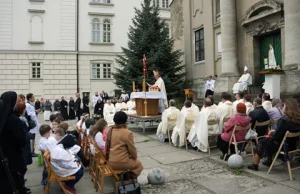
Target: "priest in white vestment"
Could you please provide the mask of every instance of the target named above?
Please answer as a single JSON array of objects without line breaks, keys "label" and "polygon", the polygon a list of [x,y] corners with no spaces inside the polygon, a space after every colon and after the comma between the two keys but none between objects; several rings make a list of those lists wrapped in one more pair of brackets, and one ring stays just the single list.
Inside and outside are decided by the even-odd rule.
[{"label": "priest in white vestment", "polygon": [[244,99],[244,103],[246,106],[246,113],[248,116],[250,112],[254,110],[254,107],[252,103],[251,102],[251,96],[249,95],[244,95],[243,101]]},{"label": "priest in white vestment", "polygon": [[104,117],[104,118],[108,124],[109,126],[114,124],[113,117],[114,119],[114,115],[116,111],[114,104],[111,103],[111,100],[107,100],[107,103],[105,103],[103,111]]},{"label": "priest in white vestment", "polygon": [[121,97],[115,105],[116,111],[116,112],[121,111],[127,111],[127,105],[124,101],[123,103],[123,99]]},{"label": "priest in white vestment", "polygon": [[[190,100],[192,104],[191,107],[192,110],[195,115],[199,115],[197,114],[201,111],[199,111],[199,107],[193,103],[193,97],[188,97],[187,99],[189,102]],[[181,110],[181,112],[186,110],[186,108],[184,105]]]},{"label": "priest in white vestment", "polygon": [[164,111],[162,114],[162,121],[159,125],[157,129],[157,135],[159,140],[163,142],[164,142],[167,137],[168,139],[168,131],[172,131],[175,126],[177,121],[177,119],[180,113],[180,110],[175,107],[176,103],[175,100],[170,100],[169,104],[169,108],[165,110]]},{"label": "priest in white vestment", "polygon": [[268,111],[272,108],[272,103],[270,98],[270,94],[268,93],[264,93],[262,96],[262,105],[265,110]]},{"label": "priest in white vestment", "polygon": [[237,104],[240,103],[244,103],[244,98],[243,100],[244,94],[243,92],[237,92],[239,93],[235,94],[235,99],[236,99],[233,103],[233,110],[235,115],[237,112]]},{"label": "priest in white vestment", "polygon": [[98,92],[95,92],[95,96],[94,94],[92,101],[94,109],[96,104],[97,104],[98,100],[101,100],[102,102],[102,99],[100,95],[99,96]]},{"label": "priest in white vestment", "polygon": [[131,100],[127,102],[127,107],[128,109],[127,114],[132,114],[130,115],[136,114],[136,106],[135,99],[131,99]]},{"label": "priest in white vestment", "polygon": [[172,137],[171,136],[172,142],[173,144],[180,147],[185,145],[185,142],[186,136],[194,123],[198,113],[196,114],[194,114],[194,112],[191,107],[192,105],[191,101],[187,100],[185,103],[185,107],[187,107],[182,111],[180,113],[177,120],[176,125],[173,130]]},{"label": "priest in white vestment", "polygon": [[159,101],[159,111],[161,114],[164,110],[164,109],[168,107],[168,103],[166,90],[164,81],[161,77],[158,71],[158,70],[154,71],[153,70],[154,76],[156,81],[154,85],[151,85],[147,83],[148,86],[152,88],[158,87],[161,93],[162,91],[164,98],[164,99]]},{"label": "priest in white vestment", "polygon": [[238,93],[239,91],[244,92],[242,91],[247,90],[247,87],[252,84],[252,77],[248,72],[248,68],[249,67],[245,66],[244,71],[244,73],[238,81],[238,82],[234,84],[233,89],[232,89],[234,94]]},{"label": "priest in white vestment", "polygon": [[218,134],[220,133],[219,124],[209,125],[208,122],[210,120],[218,121],[219,120],[217,116],[216,110],[216,106],[213,106],[213,101],[209,98],[205,98],[204,102],[204,106],[205,108],[199,113],[197,117],[194,125],[193,125],[187,138],[193,147],[196,147],[203,152],[207,152],[209,145],[208,139],[209,135],[214,134]]},{"label": "priest in white vestment", "polygon": [[225,120],[229,119],[233,114],[233,105],[231,101],[230,102],[231,96],[231,95],[225,92],[223,92],[221,97],[222,99],[222,104],[219,105],[216,110],[217,112],[218,118],[220,119],[219,121],[220,133],[221,133],[223,129],[224,121]]}]

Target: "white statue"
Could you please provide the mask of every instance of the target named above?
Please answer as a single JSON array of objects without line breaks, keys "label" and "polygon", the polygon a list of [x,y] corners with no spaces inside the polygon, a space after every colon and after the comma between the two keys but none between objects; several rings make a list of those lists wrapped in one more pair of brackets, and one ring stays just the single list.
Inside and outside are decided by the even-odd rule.
[{"label": "white statue", "polygon": [[271,44],[268,46],[270,47],[268,55],[269,64],[269,68],[272,67],[270,68],[274,67],[273,68],[277,66],[276,59],[275,60],[274,50]]}]

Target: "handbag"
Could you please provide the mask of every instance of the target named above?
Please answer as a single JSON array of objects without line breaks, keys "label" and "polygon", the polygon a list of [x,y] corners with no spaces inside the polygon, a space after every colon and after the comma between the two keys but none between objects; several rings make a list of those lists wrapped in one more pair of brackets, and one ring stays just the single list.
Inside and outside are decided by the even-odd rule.
[{"label": "handbag", "polygon": [[32,120],[30,120],[32,119],[28,120],[28,128],[31,129],[35,128],[36,127],[36,123]]},{"label": "handbag", "polygon": [[117,189],[119,194],[141,194],[141,190],[140,183],[138,183],[136,179],[132,179],[125,181],[124,180],[124,175],[121,175],[121,181],[116,183],[117,185]]},{"label": "handbag", "polygon": [[257,132],[251,129],[250,128],[245,137],[246,140],[251,140],[257,138],[258,134],[256,133]]}]

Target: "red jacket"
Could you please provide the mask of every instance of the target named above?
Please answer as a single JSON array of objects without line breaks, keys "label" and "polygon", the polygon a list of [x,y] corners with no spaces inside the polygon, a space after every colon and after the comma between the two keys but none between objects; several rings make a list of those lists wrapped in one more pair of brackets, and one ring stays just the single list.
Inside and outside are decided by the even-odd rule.
[{"label": "red jacket", "polygon": [[[250,124],[251,120],[252,119],[245,114],[236,114],[232,116],[231,117],[224,125],[224,131],[221,135],[221,137],[224,141],[229,142],[230,140],[231,135],[235,125],[244,126],[246,126]],[[245,129],[244,131],[240,131],[236,132],[236,140],[237,142],[246,140],[245,139],[245,135],[246,137],[247,132]]]}]

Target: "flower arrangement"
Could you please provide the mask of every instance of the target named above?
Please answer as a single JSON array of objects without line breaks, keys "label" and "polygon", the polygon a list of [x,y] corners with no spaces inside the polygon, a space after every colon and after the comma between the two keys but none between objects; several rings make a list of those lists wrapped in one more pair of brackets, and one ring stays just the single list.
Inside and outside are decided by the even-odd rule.
[{"label": "flower arrangement", "polygon": [[279,65],[275,66],[269,66],[267,69],[263,69],[258,73],[263,74],[284,74],[284,72]]}]

